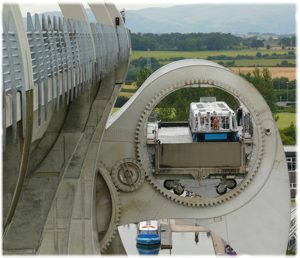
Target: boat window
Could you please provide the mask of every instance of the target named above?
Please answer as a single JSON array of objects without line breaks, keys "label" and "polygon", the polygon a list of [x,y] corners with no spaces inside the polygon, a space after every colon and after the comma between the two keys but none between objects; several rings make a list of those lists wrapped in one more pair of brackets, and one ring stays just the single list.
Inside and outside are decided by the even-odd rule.
[{"label": "boat window", "polygon": [[233,129],[236,129],[237,127],[237,125],[235,117],[232,117],[232,125]]}]

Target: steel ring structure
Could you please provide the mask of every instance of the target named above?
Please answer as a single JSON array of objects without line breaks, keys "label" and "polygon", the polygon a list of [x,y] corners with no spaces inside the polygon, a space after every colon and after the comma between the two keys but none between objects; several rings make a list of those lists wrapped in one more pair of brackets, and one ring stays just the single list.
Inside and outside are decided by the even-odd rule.
[{"label": "steel ring structure", "polygon": [[[140,209],[122,209],[121,224],[152,218],[198,218],[203,225],[218,233],[234,245],[238,253],[284,253],[288,234],[289,214],[289,196],[288,179],[283,149],[279,135],[268,106],[263,98],[251,84],[228,69],[209,61],[203,60],[184,60],[172,63],[161,68],[150,76],[131,99],[117,112],[108,121],[101,148],[101,160],[110,171],[120,159],[135,159],[141,163],[146,175],[146,182],[138,189],[131,193],[121,193],[122,206],[134,205],[134,203],[143,203]],[[161,100],[174,91],[189,87],[216,87],[229,93],[241,102],[249,110],[255,126],[252,155],[247,176],[236,188],[221,196],[212,198],[206,197],[188,198],[174,195],[160,184],[153,175],[153,169],[149,160],[146,135],[148,118],[152,110]],[[249,240],[253,247],[250,251],[248,246]],[[282,218],[279,223],[273,217]],[[267,201],[268,209],[262,208]],[[253,233],[255,229],[259,230],[259,234]],[[270,232],[278,232],[270,237]],[[116,152],[118,155],[109,155]],[[261,211],[258,217],[257,210]],[[149,196],[148,200],[145,196]]]}]

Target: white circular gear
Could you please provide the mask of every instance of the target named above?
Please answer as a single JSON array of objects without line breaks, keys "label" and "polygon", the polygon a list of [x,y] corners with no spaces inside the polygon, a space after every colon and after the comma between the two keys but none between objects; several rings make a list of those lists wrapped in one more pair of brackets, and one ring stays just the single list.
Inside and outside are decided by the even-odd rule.
[{"label": "white circular gear", "polygon": [[[150,75],[134,96],[117,112],[109,119],[106,126],[107,130],[103,139],[101,160],[110,166],[122,158],[128,158],[139,159],[147,174],[147,181],[154,186],[144,185],[138,191],[145,194],[153,193],[153,198],[151,202],[142,195],[123,193],[121,202],[127,207],[134,204],[147,205],[147,209],[125,209],[122,213],[121,224],[128,224],[138,219],[146,220],[153,216],[153,211],[157,209],[156,218],[197,218],[211,229],[225,238],[230,234],[230,240],[239,253],[264,254],[262,253],[283,254],[286,250],[286,236],[288,236],[290,211],[288,175],[286,166],[285,157],[279,134],[267,104],[254,86],[228,69],[206,60],[182,60],[167,65]],[[220,203],[216,205],[206,198],[189,198],[192,202],[186,203],[187,198],[168,194],[154,177],[152,158],[149,154],[147,143],[147,120],[149,113],[159,99],[156,95],[165,96],[173,90],[186,87],[210,86],[206,84],[215,86],[227,91],[237,98],[248,108],[253,121],[254,128],[252,152],[247,158],[247,178],[229,193],[234,195],[230,198],[227,193],[213,201]],[[110,154],[112,150],[118,153],[117,157]],[[158,203],[162,204],[162,209],[157,210]],[[158,191],[163,194],[154,194],[153,190]],[[269,209],[263,209],[267,203]],[[187,206],[202,206],[197,208]],[[178,205],[182,202],[186,205]],[[265,244],[261,245],[264,240]]]},{"label": "white circular gear", "polygon": [[[164,89],[155,96],[149,103],[145,105],[144,110],[141,115],[136,130],[135,142],[136,144],[136,156],[138,161],[146,165],[145,169],[146,173],[146,180],[158,191],[164,196],[171,200],[184,205],[198,207],[214,206],[228,201],[236,196],[247,187],[258,171],[263,157],[264,143],[265,132],[260,118],[254,107],[245,96],[235,89],[233,89],[228,85],[226,85],[219,81],[195,78],[188,81],[177,82],[176,84]],[[257,156],[253,158],[249,166],[249,171],[243,181],[232,190],[218,197],[200,197],[188,198],[176,195],[164,188],[153,175],[150,167],[148,157],[145,153],[147,152],[146,148],[146,137],[144,133],[148,118],[155,106],[164,98],[171,93],[179,89],[187,87],[196,84],[206,84],[226,91],[244,103],[252,115],[256,126],[255,132],[257,136],[255,145]]]},{"label": "white circular gear", "polygon": [[119,192],[112,182],[108,172],[104,164],[100,163],[98,169],[99,167],[99,172],[102,177],[104,180],[109,190],[112,204],[112,213],[110,222],[107,230],[104,236],[100,242],[100,251],[101,253],[105,252],[111,243],[114,238],[117,231],[117,228],[119,224],[121,216],[121,205]]},{"label": "white circular gear", "polygon": [[137,160],[133,159],[123,159],[116,163],[112,169],[112,174],[111,174],[114,185],[120,190],[126,192],[131,192],[136,190],[140,187],[141,187],[145,180],[145,172],[142,166]]}]

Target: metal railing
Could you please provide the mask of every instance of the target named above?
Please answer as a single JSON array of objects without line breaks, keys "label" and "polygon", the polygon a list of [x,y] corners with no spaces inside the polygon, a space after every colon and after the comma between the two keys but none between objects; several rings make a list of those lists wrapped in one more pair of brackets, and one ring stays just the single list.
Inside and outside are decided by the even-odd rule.
[{"label": "metal railing", "polygon": [[[76,20],[35,14],[33,18],[30,13],[27,13],[27,29],[26,33],[29,46],[32,66],[32,73],[37,103],[38,121],[38,125],[47,120],[48,112],[48,102],[53,101],[56,110],[59,110],[62,105],[68,104],[81,94],[94,83],[99,83],[103,77],[117,68],[119,64],[128,60],[130,52],[130,40],[128,40],[127,31],[124,26],[115,26],[96,23],[87,23]],[[6,127],[10,126],[6,121],[6,109],[11,109],[11,122],[13,134],[13,142],[16,143],[17,139],[17,122],[22,119],[22,134],[24,137],[26,130],[26,100],[25,93],[29,88],[24,79],[25,66],[21,56],[22,42],[19,41],[15,20],[11,14],[6,16],[3,20],[3,114],[3,142],[5,138]],[[10,106],[7,106],[6,97],[12,98]],[[19,112],[22,117],[17,117]]]}]

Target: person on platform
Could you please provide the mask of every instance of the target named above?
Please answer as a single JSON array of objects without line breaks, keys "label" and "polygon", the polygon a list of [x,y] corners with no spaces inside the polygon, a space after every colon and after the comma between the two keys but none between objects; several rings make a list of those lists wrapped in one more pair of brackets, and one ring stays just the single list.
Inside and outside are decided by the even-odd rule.
[{"label": "person on platform", "polygon": [[213,128],[214,130],[218,130],[219,128],[219,119],[217,115],[218,114],[215,114],[213,120]]}]

